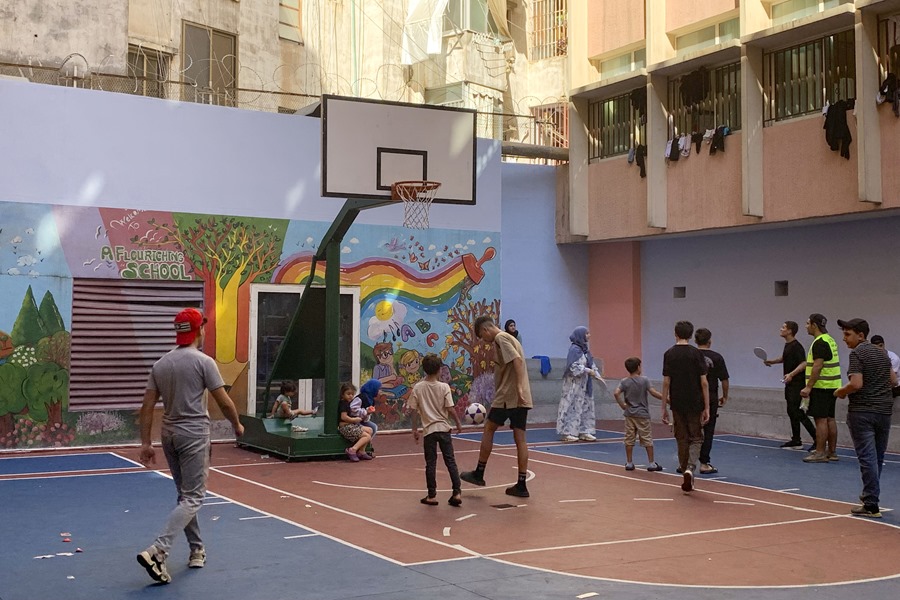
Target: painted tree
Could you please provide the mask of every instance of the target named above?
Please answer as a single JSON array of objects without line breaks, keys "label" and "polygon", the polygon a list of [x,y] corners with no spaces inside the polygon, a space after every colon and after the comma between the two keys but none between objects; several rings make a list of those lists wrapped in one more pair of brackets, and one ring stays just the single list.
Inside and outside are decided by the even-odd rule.
[{"label": "painted tree", "polygon": [[206,302],[214,304],[214,311],[206,310],[210,321],[207,331],[208,346],[215,349],[215,358],[221,363],[249,361],[249,306],[250,282],[269,280],[265,277],[274,270],[280,260],[282,245],[288,221],[253,218],[219,217],[200,217],[191,214],[173,213],[174,223],[159,223],[153,218],[147,223],[164,236],[152,243],[134,236],[130,242],[146,247],[163,246],[174,242],[193,265],[195,274],[204,281],[204,295]]},{"label": "painted tree", "polygon": [[28,409],[28,413],[32,419],[39,422],[48,421],[52,423],[62,423],[62,411],[68,406],[68,388],[69,378],[68,371],[53,362],[39,362],[27,368],[27,375],[22,385],[22,390]]},{"label": "painted tree", "polygon": [[45,336],[51,336],[61,331],[65,331],[65,325],[59,310],[49,289],[43,296],[39,309],[39,313],[45,330]]},{"label": "painted tree", "polygon": [[26,400],[23,391],[23,385],[27,376],[27,371],[24,367],[10,363],[0,364],[0,438],[4,438],[14,430],[14,415],[18,414],[25,408]]},{"label": "painted tree", "polygon": [[41,339],[47,336],[47,331],[35,300],[31,286],[28,286],[27,290],[17,317],[14,323],[11,333],[12,342],[16,346],[31,345],[36,343]]},{"label": "painted tree", "polygon": [[448,313],[447,321],[452,329],[445,339],[448,348],[469,356],[471,368],[471,376],[475,378],[484,373],[492,370],[490,364],[493,359],[493,344],[481,341],[475,334],[473,328],[474,321],[479,317],[484,315],[489,316],[496,320],[499,314],[500,301],[496,299],[489,303],[485,298],[477,302],[457,303]]}]

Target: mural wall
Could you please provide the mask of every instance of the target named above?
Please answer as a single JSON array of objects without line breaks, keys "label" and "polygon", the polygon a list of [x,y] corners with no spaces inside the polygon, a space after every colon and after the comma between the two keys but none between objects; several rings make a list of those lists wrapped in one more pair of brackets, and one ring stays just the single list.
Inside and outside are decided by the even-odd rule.
[{"label": "mural wall", "polygon": [[[0,236],[0,291],[7,300],[0,309],[0,448],[88,445],[138,440],[135,411],[78,412],[68,410],[68,390],[73,278],[115,278],[156,281],[203,281],[205,311],[209,320],[204,350],[215,359],[233,393],[247,389],[250,349],[250,288],[253,283],[305,284],[314,252],[329,223],[128,209],[3,203]],[[360,286],[361,382],[372,376],[383,381],[387,400],[379,405],[376,417],[387,429],[409,426],[403,405],[412,385],[421,377],[421,358],[430,351],[441,355],[445,366],[442,375],[454,389],[460,411],[471,400],[490,404],[492,389],[485,344],[476,343],[469,327],[477,314],[499,314],[500,293],[499,234],[481,231],[439,230],[416,231],[380,225],[354,225],[342,243],[341,285]],[[313,277],[323,279],[323,265],[318,265]],[[237,404],[246,406],[247,398],[235,397]]]}]

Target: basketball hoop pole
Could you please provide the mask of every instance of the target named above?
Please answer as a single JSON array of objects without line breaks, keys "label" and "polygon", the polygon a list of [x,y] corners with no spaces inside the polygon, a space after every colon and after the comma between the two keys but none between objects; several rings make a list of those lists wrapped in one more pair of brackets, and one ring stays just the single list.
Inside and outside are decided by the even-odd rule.
[{"label": "basketball hoop pole", "polygon": [[[324,375],[325,389],[323,433],[327,434],[338,435],[337,428],[338,418],[339,374],[340,298],[340,246],[346,233],[361,211],[373,208],[394,204],[394,200],[347,199],[320,242],[318,249],[312,260],[304,292],[309,289],[315,276],[316,263],[321,260],[325,260],[325,370]],[[280,364],[293,358],[283,355],[287,344],[282,344],[267,378],[265,395],[269,396],[273,377],[276,372],[284,378],[285,369]],[[288,336],[292,334],[301,307],[299,306],[288,329]],[[301,297],[301,306],[303,302],[304,293]]]}]

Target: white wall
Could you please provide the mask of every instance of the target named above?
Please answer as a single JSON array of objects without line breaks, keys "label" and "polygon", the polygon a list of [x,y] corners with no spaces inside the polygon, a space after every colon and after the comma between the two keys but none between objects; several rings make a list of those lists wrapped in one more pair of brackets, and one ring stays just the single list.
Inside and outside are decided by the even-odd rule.
[{"label": "white wall", "polygon": [[[331,221],[342,205],[342,200],[320,197],[320,123],[318,119],[153,99],[114,93],[75,89],[0,79],[0,115],[4,116],[0,137],[0,201],[10,201],[182,211],[216,214]],[[432,208],[432,227],[494,231],[500,230],[500,144],[492,140],[478,140],[478,206],[472,207],[451,205]],[[363,212],[357,222],[371,224],[401,224],[402,206],[391,206]]]},{"label": "white wall", "polygon": [[[838,342],[842,367],[847,367],[847,354],[836,319],[867,318],[874,334],[883,334],[888,347],[900,352],[900,280],[898,272],[900,217],[884,217],[823,225],[803,225],[766,231],[734,233],[689,238],[652,240],[642,243],[642,325],[644,373],[653,379],[660,379],[663,352],[674,342],[673,328],[676,321],[684,319],[712,331],[714,349],[724,355],[733,385],[780,389],[781,365],[767,368],[752,353],[753,347],[762,346],[772,355],[780,355],[783,343],[777,332],[786,319],[799,323],[798,339],[807,349],[812,338],[805,332],[805,322],[811,312],[823,313],[828,319],[828,329]],[[789,281],[789,296],[774,297],[775,280]],[[686,299],[673,299],[674,286],[686,286]]]},{"label": "white wall", "polygon": [[556,246],[555,237],[556,167],[502,163],[503,192],[501,286],[501,320],[514,319],[523,336],[523,346],[527,356],[542,355],[564,358],[570,345],[569,336],[575,327],[588,323],[587,246],[581,245]]}]

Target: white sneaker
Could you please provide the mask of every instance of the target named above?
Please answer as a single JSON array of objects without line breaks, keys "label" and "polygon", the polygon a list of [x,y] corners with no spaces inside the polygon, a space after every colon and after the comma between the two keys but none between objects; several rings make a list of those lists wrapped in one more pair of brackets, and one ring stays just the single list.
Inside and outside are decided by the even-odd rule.
[{"label": "white sneaker", "polygon": [[562,435],[560,439],[564,442],[574,442],[579,440],[579,438],[571,435]]},{"label": "white sneaker", "polygon": [[199,549],[191,551],[188,563],[188,568],[202,568],[205,566],[206,558],[205,549],[201,548]]},{"label": "white sneaker", "polygon": [[596,441],[597,439],[594,435],[586,433],[581,433],[583,434],[579,434],[578,439],[584,441]]}]

